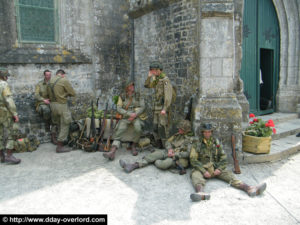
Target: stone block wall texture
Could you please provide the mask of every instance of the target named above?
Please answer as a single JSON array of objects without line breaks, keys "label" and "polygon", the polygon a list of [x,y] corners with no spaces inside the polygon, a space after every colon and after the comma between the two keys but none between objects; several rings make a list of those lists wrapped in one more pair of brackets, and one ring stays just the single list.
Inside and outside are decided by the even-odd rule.
[{"label": "stone block wall texture", "polygon": [[4,0],[0,4],[0,65],[8,67],[9,71],[13,74],[8,81],[11,87],[20,117],[20,126],[23,132],[30,133],[37,135],[42,142],[48,142],[50,135],[45,130],[45,124],[35,111],[34,104],[34,89],[37,82],[43,79],[43,71],[47,69],[51,70],[53,76],[58,69],[63,69],[68,73],[67,77],[76,91],[77,96],[69,99],[68,103],[75,119],[83,118],[86,110],[90,105],[91,100],[100,96],[99,107],[104,107],[106,100],[111,102],[113,89],[119,86],[125,80],[130,72],[129,66],[130,52],[130,27],[128,18],[124,16],[128,10],[128,2],[120,0],[70,0],[58,1],[59,32],[57,44],[36,44],[20,43],[17,38],[14,1]]},{"label": "stone block wall texture", "polygon": [[[197,10],[193,1],[177,1],[165,7],[160,8],[134,19],[134,52],[135,60],[134,71],[138,89],[143,92],[147,100],[147,106],[148,110],[152,107],[152,96],[155,90],[149,89],[145,89],[143,85],[148,75],[150,61],[159,60],[162,64],[164,68],[163,70],[171,80],[172,84],[177,88],[177,96],[176,103],[172,105],[172,121],[175,125],[180,119],[184,118],[187,112],[187,105],[191,96],[195,96],[198,86],[198,57],[197,34]],[[149,123],[152,118],[151,111],[147,111],[150,117]],[[196,96],[193,103],[196,104]]]}]

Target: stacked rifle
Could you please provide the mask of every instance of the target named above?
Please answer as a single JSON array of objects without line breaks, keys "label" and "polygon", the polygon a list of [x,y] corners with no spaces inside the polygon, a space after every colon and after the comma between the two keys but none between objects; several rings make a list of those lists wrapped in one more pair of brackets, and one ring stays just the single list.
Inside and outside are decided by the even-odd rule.
[{"label": "stacked rifle", "polygon": [[[83,128],[77,141],[77,147],[83,150],[90,152],[99,151],[103,152],[110,151],[111,144],[114,128],[118,121],[114,122],[114,111],[112,108],[110,111],[110,115],[108,115],[108,103],[106,103],[105,111],[99,120],[96,127],[95,108],[98,109],[98,98],[96,107],[91,100],[91,113],[90,118],[86,118]],[[87,130],[87,134],[85,137],[84,134],[85,130]],[[105,133],[109,136],[105,139]],[[90,123],[90,130],[87,128]],[[109,116],[110,120],[107,119]]]}]

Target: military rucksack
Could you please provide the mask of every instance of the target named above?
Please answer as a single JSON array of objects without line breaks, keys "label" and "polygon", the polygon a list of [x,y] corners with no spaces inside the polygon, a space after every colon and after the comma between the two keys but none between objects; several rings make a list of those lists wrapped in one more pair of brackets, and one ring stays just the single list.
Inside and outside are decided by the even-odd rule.
[{"label": "military rucksack", "polygon": [[14,143],[14,151],[18,153],[23,152],[30,152],[35,151],[38,147],[40,143],[38,139],[34,136],[32,135],[27,136],[29,137],[21,138],[17,139]]}]

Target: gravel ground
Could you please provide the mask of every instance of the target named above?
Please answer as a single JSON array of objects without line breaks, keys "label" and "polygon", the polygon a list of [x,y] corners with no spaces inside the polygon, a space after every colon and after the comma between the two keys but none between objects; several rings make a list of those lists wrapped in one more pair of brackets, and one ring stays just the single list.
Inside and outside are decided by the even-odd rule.
[{"label": "gravel ground", "polygon": [[245,193],[231,187],[227,184],[215,179],[208,181],[205,190],[211,194],[211,200],[197,203],[191,202],[189,195],[194,191],[188,174],[182,176],[166,171],[159,170],[152,165],[136,170],[129,174],[123,171],[118,162],[121,158],[131,162],[149,153],[145,151],[134,157],[127,150],[123,149],[118,151],[115,160],[111,162],[104,158],[100,152],[89,153],[78,150],[63,154],[56,154],[54,144],[42,144],[37,151],[30,153],[20,153],[15,155],[23,160],[20,165],[0,165],[1,176],[0,181],[0,214],[108,214],[108,225],[159,225],[226,224],[268,224],[277,225],[300,224],[300,195],[298,189],[300,182],[300,154],[294,155],[288,159],[273,163],[241,165],[242,174],[237,177],[249,184],[267,183],[267,190],[262,196],[251,198]]}]

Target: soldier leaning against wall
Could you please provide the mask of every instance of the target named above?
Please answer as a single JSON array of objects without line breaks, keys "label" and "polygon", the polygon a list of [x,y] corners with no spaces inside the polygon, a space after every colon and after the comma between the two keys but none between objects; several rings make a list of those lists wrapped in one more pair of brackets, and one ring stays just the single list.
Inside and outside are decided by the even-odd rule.
[{"label": "soldier leaning against wall", "polygon": [[[12,155],[13,149],[14,147],[13,124],[19,122],[19,118],[16,110],[16,106],[13,100],[11,92],[7,82],[9,74],[8,70],[5,68],[0,68],[0,149],[1,163],[7,162],[5,163],[17,164],[21,162],[21,160],[16,158]],[[4,154],[6,149],[6,155]]]},{"label": "soldier leaning against wall", "polygon": [[169,138],[169,134],[170,108],[172,101],[173,88],[170,80],[163,71],[163,68],[160,62],[154,61],[150,63],[148,76],[143,87],[148,88],[154,88],[155,90],[154,96],[153,117],[153,132],[154,138],[156,142],[156,147],[160,148],[164,148],[166,140]]},{"label": "soldier leaning against wall", "polygon": [[[51,71],[47,70],[43,71],[44,79],[38,82],[36,86],[35,87],[35,102],[36,110],[39,114],[44,120],[46,124],[46,129],[49,130],[51,123],[51,118],[50,101],[47,90],[48,82],[50,81],[51,77]],[[55,140],[55,136],[56,134],[52,132],[51,135],[51,141],[55,144],[57,144]]]},{"label": "soldier leaning against wall", "polygon": [[197,193],[192,193],[190,196],[191,200],[195,202],[210,199],[210,194],[203,192],[206,181],[212,178],[216,178],[224,181],[228,183],[232,186],[236,188],[244,191],[251,197],[253,197],[261,194],[265,191],[266,187],[266,183],[263,183],[257,186],[250,186],[236,178],[233,173],[227,170],[227,157],[222,148],[218,140],[212,136],[213,129],[211,124],[203,124],[201,129],[202,135],[199,142],[195,143],[195,147],[191,149],[190,156],[190,161],[192,168],[191,177],[192,183]]}]

